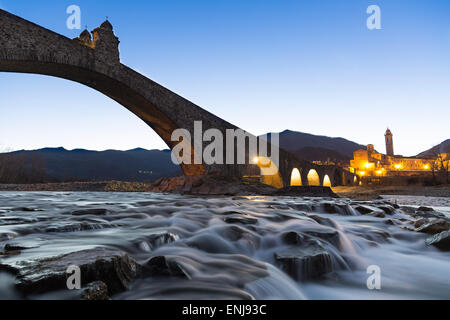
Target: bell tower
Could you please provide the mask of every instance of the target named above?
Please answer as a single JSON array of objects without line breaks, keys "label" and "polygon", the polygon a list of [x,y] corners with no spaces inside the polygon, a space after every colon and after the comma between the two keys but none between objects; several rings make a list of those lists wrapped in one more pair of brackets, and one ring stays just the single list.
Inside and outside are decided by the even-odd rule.
[{"label": "bell tower", "polygon": [[393,135],[389,128],[386,131],[385,135],[386,149],[386,154],[389,156],[394,156],[393,138]]}]

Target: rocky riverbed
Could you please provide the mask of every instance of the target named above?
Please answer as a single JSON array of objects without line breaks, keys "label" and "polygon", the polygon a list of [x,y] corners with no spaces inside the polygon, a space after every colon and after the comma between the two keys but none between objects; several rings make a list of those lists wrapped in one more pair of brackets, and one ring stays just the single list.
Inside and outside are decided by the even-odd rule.
[{"label": "rocky riverbed", "polygon": [[[142,193],[19,192],[0,192],[0,298],[8,299],[231,299],[347,299],[450,298],[450,217],[428,206],[404,205],[397,201],[383,199],[368,201],[329,197],[287,196],[202,196]],[[367,267],[377,265],[381,271],[381,290],[368,290],[367,285]],[[67,290],[67,267],[80,267],[82,289]]]}]

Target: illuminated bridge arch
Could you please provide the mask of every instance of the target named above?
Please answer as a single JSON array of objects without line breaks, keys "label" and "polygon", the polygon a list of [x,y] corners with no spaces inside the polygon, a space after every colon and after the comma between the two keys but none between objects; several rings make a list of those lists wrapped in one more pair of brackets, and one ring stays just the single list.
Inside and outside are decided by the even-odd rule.
[{"label": "illuminated bridge arch", "polygon": [[300,171],[298,168],[294,168],[292,171],[291,176],[290,186],[302,186],[302,179]]}]

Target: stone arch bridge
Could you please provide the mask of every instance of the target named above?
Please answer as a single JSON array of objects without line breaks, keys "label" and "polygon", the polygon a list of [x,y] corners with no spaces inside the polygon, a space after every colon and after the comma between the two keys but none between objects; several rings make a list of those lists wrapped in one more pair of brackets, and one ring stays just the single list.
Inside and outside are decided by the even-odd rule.
[{"label": "stone arch bridge", "polygon": [[[214,128],[224,133],[228,129],[238,129],[238,128],[156,83],[121,63],[119,55],[119,40],[114,34],[112,25],[107,21],[91,32],[85,30],[77,39],[70,39],[0,9],[0,72],[31,73],[57,77],[77,82],[92,88],[113,99],[136,115],[152,128],[165,142],[171,150],[179,143],[171,141],[172,132],[181,127],[193,133],[194,121],[202,121],[203,130]],[[321,184],[341,185],[354,183],[356,180],[354,175],[337,167],[316,165],[309,162],[300,160],[284,150],[279,151],[279,173],[272,179],[266,179],[267,183],[279,186],[290,186],[293,170],[297,168],[300,173],[302,185]],[[245,164],[238,165],[214,164],[181,164],[182,170],[186,176],[213,174],[236,177],[250,176],[260,172],[260,168],[247,155]],[[315,180],[308,177],[310,172],[318,174]],[[190,144],[192,158],[197,150]]]}]

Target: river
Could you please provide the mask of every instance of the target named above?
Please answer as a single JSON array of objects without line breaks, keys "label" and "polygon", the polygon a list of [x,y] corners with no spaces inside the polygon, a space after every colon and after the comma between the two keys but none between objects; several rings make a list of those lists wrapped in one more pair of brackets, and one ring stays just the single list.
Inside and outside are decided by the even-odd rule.
[{"label": "river", "polygon": [[[112,295],[111,299],[450,299],[450,253],[425,244],[425,240],[429,235],[404,229],[412,219],[397,207],[391,214],[380,217],[362,215],[355,208],[362,206],[378,208],[388,205],[382,201],[357,201],[345,199],[285,197],[206,197],[143,193],[15,192],[0,192],[0,250],[9,242],[29,248],[13,256],[0,256],[0,263],[9,263],[14,260],[33,260],[98,247],[104,247],[124,251],[139,262],[145,261],[154,256],[165,256],[175,260],[189,275],[188,280],[171,277],[148,277],[134,280],[128,291]],[[326,257],[319,266],[315,260],[307,260],[293,272],[281,257],[291,254],[299,244],[308,249],[326,253]],[[418,206],[428,205],[446,213],[450,212],[450,198],[433,199],[386,196],[386,200],[399,205]],[[24,299],[14,286],[15,277],[8,272],[0,271],[0,299]],[[375,264],[380,268],[381,290],[369,290],[367,286],[367,267]],[[26,299],[72,299],[74,294],[67,289],[45,293],[28,295]],[[163,241],[154,241],[154,235],[166,234]],[[73,213],[93,209],[92,214],[77,215]]]}]

